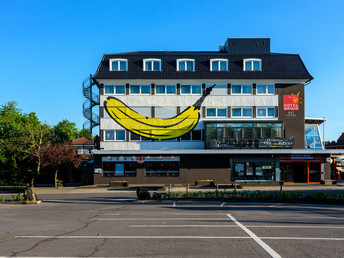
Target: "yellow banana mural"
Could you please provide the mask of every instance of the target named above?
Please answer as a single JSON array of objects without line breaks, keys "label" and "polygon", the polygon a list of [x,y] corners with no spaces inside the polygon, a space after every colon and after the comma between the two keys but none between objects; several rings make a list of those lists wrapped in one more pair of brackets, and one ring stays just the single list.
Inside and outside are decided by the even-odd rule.
[{"label": "yellow banana mural", "polygon": [[211,87],[207,88],[206,92],[194,105],[189,107],[175,117],[165,119],[155,118],[149,118],[142,115],[133,110],[120,100],[114,97],[108,97],[104,104],[106,110],[111,117],[119,124],[126,129],[138,135],[157,140],[165,140],[177,138],[189,132],[194,129],[198,122],[200,117],[199,110],[206,96],[209,95],[212,89],[216,84]]}]

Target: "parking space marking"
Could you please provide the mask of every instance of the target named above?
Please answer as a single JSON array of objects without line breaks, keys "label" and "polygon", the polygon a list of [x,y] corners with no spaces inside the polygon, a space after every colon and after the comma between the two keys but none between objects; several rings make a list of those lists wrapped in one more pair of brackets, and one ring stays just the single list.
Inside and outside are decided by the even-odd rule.
[{"label": "parking space marking", "polygon": [[148,227],[165,228],[177,228],[182,227],[180,228],[189,227],[205,227],[212,228],[221,227],[219,228],[228,227],[239,227],[236,225],[232,225],[223,224],[219,225],[129,225],[129,227],[142,228]]},{"label": "parking space marking", "polygon": [[229,218],[243,230],[256,242],[267,252],[274,258],[280,258],[282,257],[269,246],[264,242],[256,235],[251,231],[243,225],[232,216],[230,214],[226,214]]},{"label": "parking space marking", "polygon": [[176,202],[173,202],[173,207],[177,206],[176,205]]},{"label": "parking space marking", "polygon": [[344,241],[344,238],[318,238],[302,237],[261,237],[261,239],[274,240],[320,240],[337,241]]},{"label": "parking space marking", "polygon": [[286,226],[286,225],[252,225],[246,225],[246,227],[253,228],[303,228],[320,229],[344,229],[344,226],[308,226],[290,225]]},{"label": "parking space marking", "polygon": [[20,239],[249,239],[252,237],[240,236],[15,236],[15,238]]},{"label": "parking space marking", "polygon": [[227,202],[224,202],[219,206],[223,207],[226,203]]},{"label": "parking space marking", "polygon": [[166,221],[164,220],[179,221],[183,221],[187,220],[196,221],[200,221],[204,220],[209,221],[226,221],[226,219],[224,218],[163,218],[159,217],[161,218],[96,218],[91,220],[108,221],[136,221],[136,220],[140,221],[144,220],[151,221],[161,220]]},{"label": "parking space marking", "polygon": [[273,207],[277,206],[282,205],[282,203],[278,203],[270,206],[268,207]]}]

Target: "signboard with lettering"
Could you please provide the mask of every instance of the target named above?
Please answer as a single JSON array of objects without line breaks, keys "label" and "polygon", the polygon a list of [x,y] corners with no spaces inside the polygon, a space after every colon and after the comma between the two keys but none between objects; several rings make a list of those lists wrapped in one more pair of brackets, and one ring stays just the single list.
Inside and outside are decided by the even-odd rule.
[{"label": "signboard with lettering", "polygon": [[283,110],[288,111],[299,110],[299,94],[295,95],[291,94],[293,95],[283,95]]},{"label": "signboard with lettering", "polygon": [[258,148],[285,148],[289,149],[293,148],[294,144],[294,139],[284,138],[277,138],[271,139],[273,138],[268,138],[266,139],[259,139],[258,142]]},{"label": "signboard with lettering", "polygon": [[180,157],[178,156],[144,156],[140,155],[138,156],[126,156],[106,157],[102,157],[102,161],[105,162],[135,162],[144,160],[145,161],[180,161]]}]

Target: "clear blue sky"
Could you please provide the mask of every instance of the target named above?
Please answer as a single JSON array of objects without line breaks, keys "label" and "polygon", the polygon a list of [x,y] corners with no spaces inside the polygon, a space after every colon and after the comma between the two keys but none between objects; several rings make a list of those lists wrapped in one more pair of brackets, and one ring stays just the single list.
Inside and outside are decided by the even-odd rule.
[{"label": "clear blue sky", "polygon": [[325,126],[326,140],[336,140],[344,130],[344,85],[342,77],[344,73],[344,1],[340,0],[327,1],[309,0],[269,1],[259,0],[246,1],[230,0],[207,1],[201,0],[146,1],[126,0],[117,1],[29,0],[0,0],[0,68],[1,82],[0,105],[14,99],[25,113],[35,111],[41,120],[53,125],[65,118],[76,123],[80,129],[85,120],[82,115],[82,104],[84,100],[81,89],[81,82],[88,76],[95,73],[104,53],[109,53],[145,50],[218,50],[218,46],[224,43],[227,37],[271,37],[271,52],[300,54],[308,70],[315,79],[306,88],[306,117],[326,117],[327,121]]}]

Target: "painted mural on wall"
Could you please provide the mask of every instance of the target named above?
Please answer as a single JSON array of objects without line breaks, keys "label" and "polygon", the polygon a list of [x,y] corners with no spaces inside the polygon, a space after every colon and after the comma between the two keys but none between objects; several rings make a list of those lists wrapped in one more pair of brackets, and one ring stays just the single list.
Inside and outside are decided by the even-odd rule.
[{"label": "painted mural on wall", "polygon": [[157,140],[167,140],[177,138],[193,130],[196,126],[200,118],[200,109],[205,97],[209,95],[211,91],[216,84],[211,87],[207,88],[205,94],[197,100],[195,104],[189,107],[176,116],[169,118],[162,119],[160,118],[150,118],[142,115],[133,110],[120,100],[114,97],[109,97],[104,101],[104,106],[109,115],[120,125],[131,132],[144,137]]}]

